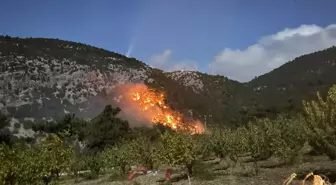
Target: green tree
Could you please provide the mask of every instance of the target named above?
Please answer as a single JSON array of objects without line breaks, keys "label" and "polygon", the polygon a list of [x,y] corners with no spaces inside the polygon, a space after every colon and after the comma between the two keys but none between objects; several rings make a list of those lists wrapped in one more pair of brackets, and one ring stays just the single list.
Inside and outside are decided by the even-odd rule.
[{"label": "green tree", "polygon": [[305,135],[301,126],[301,121],[300,117],[294,118],[289,118],[283,115],[279,115],[276,119],[272,120],[265,118],[257,120],[255,123],[249,123],[246,128],[247,143],[247,147],[255,163],[256,173],[258,173],[258,166],[257,161],[266,159],[272,156],[279,157],[285,163],[291,163],[295,162],[295,159],[300,155],[300,151],[305,143],[306,139]]},{"label": "green tree", "polygon": [[317,95],[318,101],[314,101],[306,102],[308,101],[303,101],[305,120],[304,128],[307,135],[309,139],[310,143],[314,148],[315,150],[320,151],[328,155],[331,160],[336,160],[336,85],[333,85],[328,92],[328,95],[325,101],[318,92]]},{"label": "green tree", "polygon": [[133,147],[134,143],[132,142],[123,141],[115,145],[105,149],[102,153],[104,165],[106,167],[109,169],[119,168],[119,171],[121,175],[127,174],[126,173],[126,166],[135,163],[137,154],[132,150],[136,147]]},{"label": "green tree", "polygon": [[192,135],[185,133],[178,133],[166,132],[161,135],[159,143],[156,149],[155,155],[158,161],[162,163],[174,166],[184,166],[189,176],[193,174],[193,166],[197,159],[199,151],[198,152],[199,147],[197,146],[197,142]]},{"label": "green tree", "polygon": [[304,145],[307,140],[307,138],[304,132],[302,125],[303,120],[301,116],[294,117],[290,118],[284,115],[279,115],[276,119],[272,121],[272,129],[276,131],[276,135],[274,137],[272,146],[274,151],[274,155],[281,158],[286,164],[293,163],[301,153],[300,151]]},{"label": "green tree", "polygon": [[117,117],[121,109],[117,108],[112,108],[112,105],[107,105],[101,114],[96,117],[89,123],[85,129],[85,138],[88,148],[92,149],[96,151],[102,151],[105,147],[109,145],[113,146],[129,134],[129,130],[130,131],[128,122]]},{"label": "green tree", "polygon": [[70,169],[73,174],[75,178],[75,182],[78,182],[78,172],[82,170],[88,170],[85,168],[86,163],[84,155],[80,153],[76,153],[75,151],[73,158],[73,160],[72,160],[70,165]]},{"label": "green tree", "polygon": [[9,121],[10,121],[8,116],[4,114],[0,111],[0,129],[2,129],[9,125]]},{"label": "green tree", "polygon": [[255,173],[258,174],[259,172],[258,161],[261,160],[266,159],[272,156],[273,153],[271,145],[272,141],[267,139],[272,139],[272,137],[273,133],[267,131],[268,126],[266,125],[270,124],[269,120],[267,119],[260,119],[255,123],[248,123],[246,129],[247,142],[248,150],[250,153],[253,160],[255,169]]},{"label": "green tree", "polygon": [[39,151],[35,148],[31,148],[27,147],[24,143],[17,142],[12,145],[8,145],[2,144],[0,146],[0,158],[1,162],[0,173],[0,180],[1,184],[7,185],[22,184],[40,184],[45,174],[44,171],[44,165],[49,162],[40,160],[40,155]]},{"label": "green tree", "polygon": [[91,152],[91,153],[84,156],[85,165],[91,172],[91,178],[97,178],[99,175],[103,167],[105,167],[104,163],[104,159],[101,153],[95,153]]},{"label": "green tree", "polygon": [[255,161],[262,160],[266,159],[270,157],[274,154],[274,143],[278,140],[277,136],[279,132],[279,130],[277,130],[273,129],[273,124],[271,120],[266,118],[261,118],[263,119],[259,119],[254,123],[250,122],[247,126],[247,141],[248,151],[251,153],[252,157]]},{"label": "green tree", "polygon": [[71,170],[71,166],[74,155],[74,151],[72,147],[67,146],[56,134],[52,134],[49,136],[45,137],[40,140],[41,143],[37,146],[37,152],[38,160],[36,161],[39,165],[39,168],[41,168],[41,176],[49,178],[49,179],[55,176],[56,176],[56,180],[58,178],[60,173],[63,172],[70,172]]},{"label": "green tree", "polygon": [[150,138],[144,137],[140,137],[136,139],[129,142],[129,150],[135,155],[130,157],[134,158],[133,159],[132,163],[137,163],[137,164],[145,166],[150,169],[153,169],[155,162],[155,143],[150,141]]},{"label": "green tree", "polygon": [[210,150],[214,152],[217,156],[218,157],[222,159],[226,157],[230,158],[235,164],[238,160],[238,156],[245,153],[247,149],[247,140],[245,136],[245,133],[243,129],[234,130],[228,129],[214,129],[211,134],[210,137]]},{"label": "green tree", "polygon": [[3,114],[0,110],[0,145],[3,142],[7,144],[9,144],[11,139],[11,137],[9,133],[7,132],[5,132],[5,128],[10,125],[10,119],[7,115]]},{"label": "green tree", "polygon": [[20,181],[19,176],[21,171],[20,164],[23,162],[21,156],[21,152],[23,152],[23,150],[19,150],[19,148],[18,147],[10,146],[4,144],[0,144],[0,159],[1,163],[0,172],[0,180],[1,184],[7,185],[13,185]]},{"label": "green tree", "polygon": [[66,114],[62,119],[56,122],[47,123],[45,122],[39,122],[34,124],[33,126],[33,130],[36,131],[41,131],[47,133],[54,133],[60,136],[60,137],[64,137],[64,136],[59,134],[66,132],[68,133],[65,137],[72,137],[72,138],[76,137],[80,140],[84,139],[83,138],[84,133],[84,129],[87,123],[86,121],[75,116],[75,114]]}]

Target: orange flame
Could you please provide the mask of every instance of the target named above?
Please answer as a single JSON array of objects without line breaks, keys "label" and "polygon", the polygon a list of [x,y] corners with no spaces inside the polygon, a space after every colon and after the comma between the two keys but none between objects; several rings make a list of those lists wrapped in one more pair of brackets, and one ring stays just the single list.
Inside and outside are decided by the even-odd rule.
[{"label": "orange flame", "polygon": [[162,124],[171,128],[174,130],[186,130],[192,133],[204,133],[204,128],[202,123],[198,121],[194,121],[191,123],[183,123],[183,116],[179,113],[171,109],[165,102],[165,97],[164,93],[151,89],[147,88],[147,86],[143,85],[134,85],[129,89],[129,93],[128,95],[130,100],[135,103],[139,106],[143,114],[149,115],[152,123],[157,124]]}]

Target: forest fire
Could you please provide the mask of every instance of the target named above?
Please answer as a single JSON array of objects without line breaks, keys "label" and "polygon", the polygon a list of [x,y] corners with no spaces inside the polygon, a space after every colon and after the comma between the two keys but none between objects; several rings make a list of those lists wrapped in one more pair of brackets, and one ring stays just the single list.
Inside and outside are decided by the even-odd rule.
[{"label": "forest fire", "polygon": [[186,130],[192,133],[204,133],[204,128],[202,123],[198,121],[193,121],[190,123],[186,123],[183,118],[183,115],[177,112],[172,110],[165,102],[165,93],[157,91],[153,89],[150,89],[146,86],[137,84],[132,86],[129,90],[128,95],[130,100],[134,103],[140,108],[141,114],[145,114],[145,116],[149,118],[152,123],[157,124],[162,124],[171,128],[174,130]]}]

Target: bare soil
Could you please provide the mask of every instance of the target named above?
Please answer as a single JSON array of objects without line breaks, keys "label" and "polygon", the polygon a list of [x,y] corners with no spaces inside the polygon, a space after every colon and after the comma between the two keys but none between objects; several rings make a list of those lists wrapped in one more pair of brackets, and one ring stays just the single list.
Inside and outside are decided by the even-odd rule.
[{"label": "bare soil", "polygon": [[[209,180],[202,179],[199,174],[195,174],[190,180],[190,184],[195,185],[282,185],[286,179],[290,177],[293,172],[297,174],[295,181],[294,179],[291,184],[296,185],[302,184],[302,179],[310,172],[320,175],[332,184],[336,184],[336,161],[331,161],[325,156],[305,156],[303,160],[299,163],[301,164],[287,165],[280,164],[277,159],[270,159],[258,162],[258,174],[256,174],[256,169],[253,162],[249,162],[248,158],[242,160],[242,165],[230,166],[230,164],[225,162],[221,162],[217,159],[212,161],[207,161],[206,163],[210,164],[209,170],[211,174],[212,178]],[[80,183],[75,183],[73,179],[63,181],[61,184],[68,185],[130,185],[131,183],[127,180],[115,180],[106,174],[95,180],[88,180],[80,179]],[[142,175],[134,178],[133,183],[137,182],[138,184],[145,185],[157,185],[164,184],[164,173],[163,171],[156,174],[152,174]],[[187,176],[182,172],[175,172],[172,177],[172,185],[188,185],[189,183]],[[312,184],[311,180],[309,180],[304,184],[308,185]]]}]

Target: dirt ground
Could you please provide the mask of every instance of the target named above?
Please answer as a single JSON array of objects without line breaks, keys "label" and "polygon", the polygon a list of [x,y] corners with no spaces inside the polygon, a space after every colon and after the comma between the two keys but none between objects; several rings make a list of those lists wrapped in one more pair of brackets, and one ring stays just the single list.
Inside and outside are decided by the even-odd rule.
[{"label": "dirt ground", "polygon": [[[296,185],[302,184],[302,179],[310,172],[323,175],[322,177],[331,182],[331,184],[336,184],[336,162],[332,162],[325,156],[313,156],[305,157],[304,161],[299,164],[287,166],[279,164],[276,159],[270,159],[266,161],[259,161],[259,170],[257,176],[253,163],[249,162],[244,162],[243,165],[236,165],[236,167],[228,168],[228,164],[222,162],[218,163],[218,160],[208,161],[211,165],[210,169],[212,176],[212,180],[207,180],[200,178],[197,174],[190,179],[190,184],[195,185],[282,185],[286,179],[290,177],[292,173],[297,173],[296,180],[293,180],[291,184]],[[107,175],[103,175],[98,180],[85,180],[81,179],[79,183],[75,183],[73,179],[64,181],[60,184],[69,185],[130,185],[131,183],[126,180],[124,181],[117,181]],[[164,176],[164,172],[156,174],[150,174],[139,176],[133,179],[133,183],[136,182],[142,185],[158,185],[163,184]],[[177,179],[184,176],[179,173],[175,173],[172,177],[172,181],[178,181],[176,182],[172,182],[173,185],[188,185],[189,183],[188,178]],[[304,183],[308,185],[312,184],[311,180]]]}]

